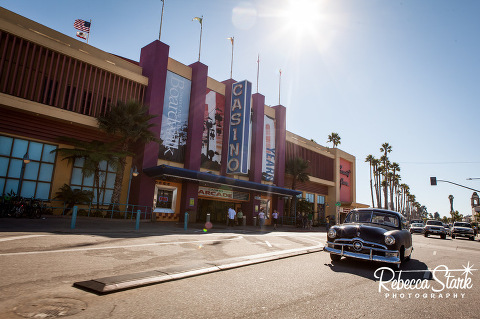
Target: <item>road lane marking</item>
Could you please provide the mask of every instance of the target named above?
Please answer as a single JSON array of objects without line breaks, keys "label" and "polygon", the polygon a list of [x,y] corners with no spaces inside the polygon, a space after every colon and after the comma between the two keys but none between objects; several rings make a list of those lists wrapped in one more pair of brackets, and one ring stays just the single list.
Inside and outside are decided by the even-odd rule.
[{"label": "road lane marking", "polygon": [[272,245],[267,241],[264,242],[266,243],[268,247],[272,247]]},{"label": "road lane marking", "polygon": [[437,251],[433,251],[433,252],[434,257],[437,253]]},{"label": "road lane marking", "polygon": [[3,238],[0,239],[0,242],[15,240],[22,239],[38,237],[49,236],[47,235],[26,235],[22,236],[18,236]]},{"label": "road lane marking", "polygon": [[83,251],[101,250],[112,249],[119,249],[139,247],[154,246],[170,245],[181,244],[192,244],[210,242],[218,242],[219,240],[226,241],[231,241],[236,240],[243,239],[243,236],[238,236],[238,237],[226,239],[199,240],[195,241],[184,241],[161,243],[138,244],[134,245],[113,246],[101,247],[80,248],[64,249],[57,250],[35,251],[24,252],[6,253],[0,253],[0,256],[8,256],[29,255],[51,253],[76,252]]}]

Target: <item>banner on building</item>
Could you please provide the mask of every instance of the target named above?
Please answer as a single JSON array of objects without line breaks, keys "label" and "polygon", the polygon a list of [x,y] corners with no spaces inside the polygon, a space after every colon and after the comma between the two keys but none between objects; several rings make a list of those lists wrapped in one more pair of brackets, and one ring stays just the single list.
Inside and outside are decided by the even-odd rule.
[{"label": "banner on building", "polygon": [[248,160],[250,145],[250,141],[249,137],[250,133],[250,117],[252,88],[252,84],[246,80],[232,84],[232,94],[230,116],[230,124],[228,150],[227,173],[236,173],[247,174],[249,169]]},{"label": "banner on building", "polygon": [[340,201],[343,202],[352,202],[351,192],[352,170],[352,163],[342,158],[340,158]]},{"label": "banner on building", "polygon": [[275,120],[265,115],[264,118],[264,124],[263,147],[262,167],[263,177],[264,180],[273,182],[274,178],[275,162],[275,127]]},{"label": "banner on building", "polygon": [[201,167],[204,168],[214,170],[220,170],[221,164],[222,148],[223,138],[224,120],[225,96],[209,89],[207,91],[205,105],[205,109],[203,123],[202,152]]},{"label": "banner on building", "polygon": [[191,81],[167,70],[167,77],[161,128],[160,141],[159,158],[180,163],[184,162],[185,145],[187,138],[188,120],[190,99]]}]

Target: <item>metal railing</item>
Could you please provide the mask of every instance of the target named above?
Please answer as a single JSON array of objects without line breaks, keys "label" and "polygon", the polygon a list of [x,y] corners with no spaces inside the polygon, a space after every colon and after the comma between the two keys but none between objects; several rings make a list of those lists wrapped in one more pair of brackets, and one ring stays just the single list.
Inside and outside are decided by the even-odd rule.
[{"label": "metal railing", "polygon": [[[107,218],[114,219],[112,218],[121,219],[135,219],[136,217],[137,211],[141,211],[140,219],[146,220],[150,220],[152,216],[152,207],[143,205],[119,204],[114,205],[110,203],[102,203],[97,210],[97,203],[84,204],[86,205],[76,204],[78,211],[78,216]],[[68,203],[58,200],[44,201],[51,210],[55,213],[62,215],[66,215],[72,211],[73,211],[73,207],[68,207]]]}]

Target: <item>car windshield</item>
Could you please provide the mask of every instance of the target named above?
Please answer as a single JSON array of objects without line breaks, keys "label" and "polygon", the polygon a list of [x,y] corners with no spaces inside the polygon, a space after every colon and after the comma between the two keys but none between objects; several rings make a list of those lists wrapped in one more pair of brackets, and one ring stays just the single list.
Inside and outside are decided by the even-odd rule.
[{"label": "car windshield", "polygon": [[443,223],[439,221],[432,220],[428,220],[426,224],[428,225],[443,226]]},{"label": "car windshield", "polygon": [[471,228],[471,225],[468,223],[460,222],[456,222],[455,221],[454,226],[459,227],[466,227]]},{"label": "car windshield", "polygon": [[359,211],[352,211],[345,220],[345,223],[371,223],[385,225],[390,227],[394,227],[398,228],[400,224],[399,219],[396,215],[383,212]]},{"label": "car windshield", "polygon": [[410,226],[412,227],[423,227],[423,224],[419,223],[415,223]]}]

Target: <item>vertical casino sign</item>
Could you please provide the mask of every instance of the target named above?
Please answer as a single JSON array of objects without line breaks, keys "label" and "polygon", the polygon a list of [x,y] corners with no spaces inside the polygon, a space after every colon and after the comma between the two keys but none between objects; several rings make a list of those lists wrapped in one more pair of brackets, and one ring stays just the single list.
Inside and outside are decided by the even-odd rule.
[{"label": "vertical casino sign", "polygon": [[250,140],[249,136],[250,132],[250,116],[251,106],[252,84],[246,80],[232,84],[232,95],[230,115],[230,124],[228,150],[227,173],[234,174],[247,174],[249,169],[248,164],[248,157],[250,153]]}]

